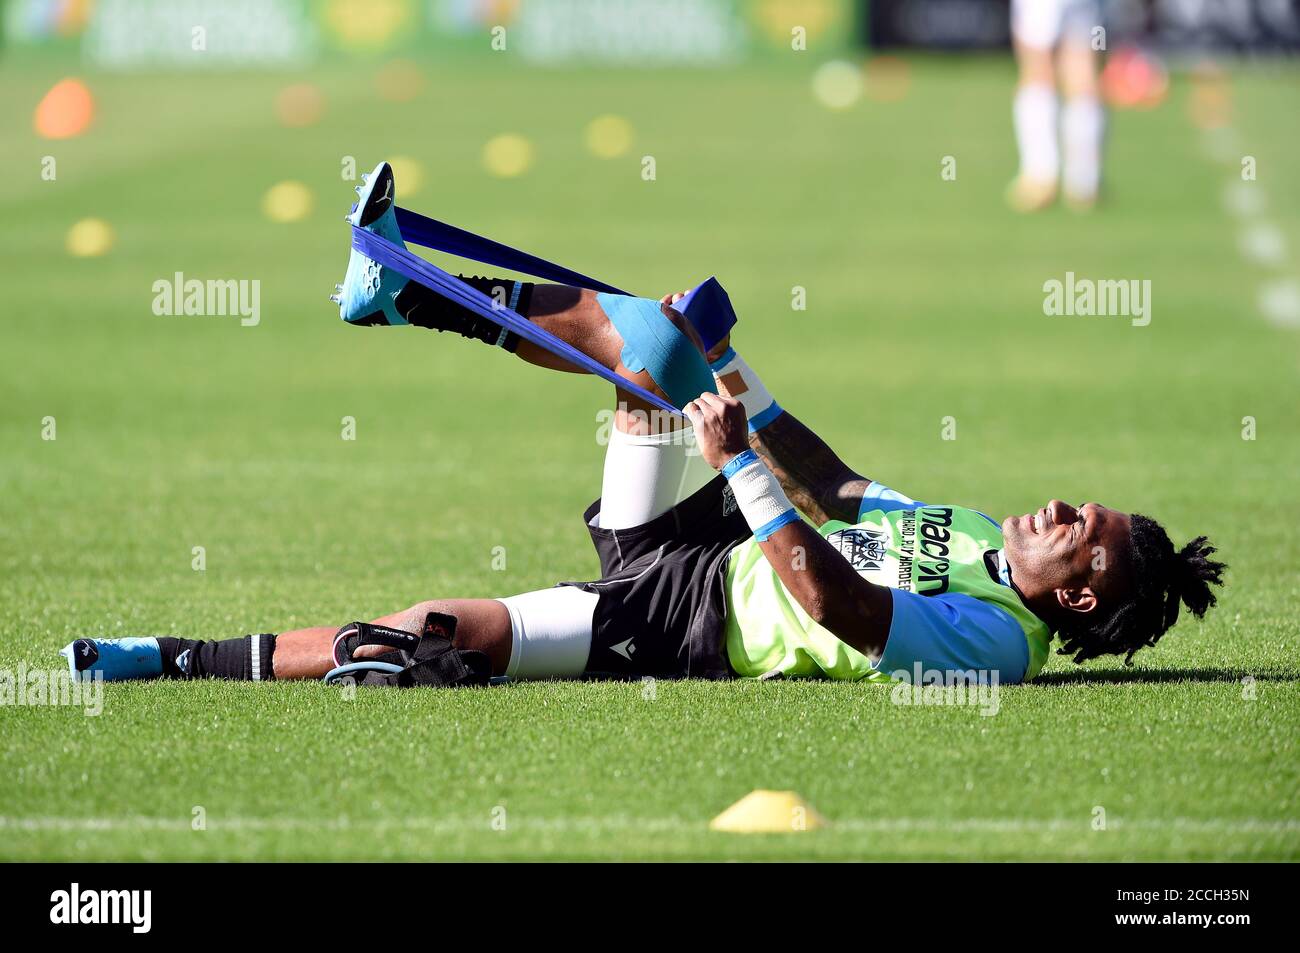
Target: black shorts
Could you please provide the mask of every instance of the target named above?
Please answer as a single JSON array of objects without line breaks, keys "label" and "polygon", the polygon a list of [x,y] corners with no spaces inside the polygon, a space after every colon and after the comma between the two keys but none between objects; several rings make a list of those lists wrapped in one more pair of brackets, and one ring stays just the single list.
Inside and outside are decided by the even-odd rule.
[{"label": "black shorts", "polygon": [[720,475],[697,492],[650,522],[629,529],[611,530],[591,525],[601,507],[598,499],[583,515],[600,560],[602,579],[573,585],[598,595],[586,674],[620,677],[652,676],[667,678],[731,678],[735,674],[728,661],[724,638],[726,566],[731,549],[752,535],[725,479]]}]

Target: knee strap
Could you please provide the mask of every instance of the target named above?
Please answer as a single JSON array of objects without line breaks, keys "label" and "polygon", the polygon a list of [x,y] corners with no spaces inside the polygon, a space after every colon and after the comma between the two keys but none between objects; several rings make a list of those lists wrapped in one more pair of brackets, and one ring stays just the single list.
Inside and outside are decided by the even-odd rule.
[{"label": "knee strap", "polygon": [[[333,653],[335,665],[324,677],[325,683],[334,684],[349,678],[353,684],[394,687],[453,687],[463,685],[488,685],[491,679],[491,664],[487,655],[478,651],[456,649],[454,643],[457,618],[448,614],[429,612],[420,635],[371,623],[354,622],[341,628],[336,636]],[[363,645],[382,645],[395,650],[372,659],[354,662],[351,655]]]},{"label": "knee strap", "polygon": [[688,337],[663,314],[655,300],[600,292],[597,296],[598,302],[624,341],[621,361],[631,371],[647,370],[654,381],[667,395],[671,402],[680,408],[704,392],[718,393],[712,373],[704,357]]}]

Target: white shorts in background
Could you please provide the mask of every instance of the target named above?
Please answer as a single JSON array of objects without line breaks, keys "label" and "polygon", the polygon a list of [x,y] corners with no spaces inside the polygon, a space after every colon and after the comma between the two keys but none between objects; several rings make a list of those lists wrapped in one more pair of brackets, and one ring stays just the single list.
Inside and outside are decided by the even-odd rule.
[{"label": "white shorts in background", "polygon": [[1089,42],[1093,28],[1101,24],[1100,4],[1095,0],[1012,0],[1011,13],[1011,31],[1016,40],[1028,47],[1050,50],[1063,40]]}]

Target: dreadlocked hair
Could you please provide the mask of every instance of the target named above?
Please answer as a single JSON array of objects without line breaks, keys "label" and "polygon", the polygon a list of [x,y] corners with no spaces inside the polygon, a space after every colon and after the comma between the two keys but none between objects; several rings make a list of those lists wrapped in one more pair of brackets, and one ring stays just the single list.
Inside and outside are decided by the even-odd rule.
[{"label": "dreadlocked hair", "polygon": [[1182,604],[1199,619],[1217,602],[1210,585],[1220,585],[1226,565],[1210,558],[1216,551],[1205,536],[1199,536],[1177,551],[1163,527],[1148,517],[1135,514],[1131,518],[1130,544],[1127,558],[1133,587],[1122,602],[1108,613],[1089,613],[1059,632],[1064,643],[1058,654],[1073,655],[1076,663],[1107,654],[1126,654],[1125,663],[1130,665],[1134,653],[1144,646],[1153,646],[1177,620]]}]

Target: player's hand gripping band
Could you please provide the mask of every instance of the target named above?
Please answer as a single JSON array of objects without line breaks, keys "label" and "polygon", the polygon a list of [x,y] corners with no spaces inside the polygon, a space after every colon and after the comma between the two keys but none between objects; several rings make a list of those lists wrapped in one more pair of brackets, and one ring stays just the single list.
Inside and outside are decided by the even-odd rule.
[{"label": "player's hand gripping band", "polygon": [[781,527],[801,519],[775,477],[752,449],[738,454],[721,471],[729,483],[739,507],[758,542],[765,541]]},{"label": "player's hand gripping band", "polygon": [[[353,225],[353,246],[366,256],[474,312],[567,361],[609,381],[660,409],[680,414],[680,409],[600,364],[562,340],[432,264],[380,236]],[[616,295],[627,295],[619,289],[511,247],[398,207],[395,216],[404,241],[548,280]],[[675,307],[693,323],[707,349],[723,339],[737,320],[726,293],[715,278],[710,278],[683,297]]]}]

